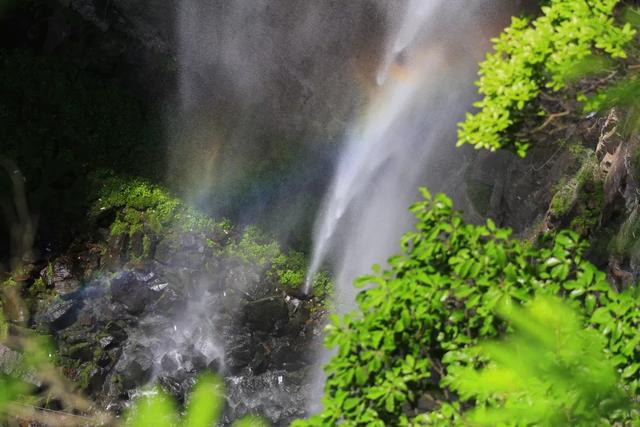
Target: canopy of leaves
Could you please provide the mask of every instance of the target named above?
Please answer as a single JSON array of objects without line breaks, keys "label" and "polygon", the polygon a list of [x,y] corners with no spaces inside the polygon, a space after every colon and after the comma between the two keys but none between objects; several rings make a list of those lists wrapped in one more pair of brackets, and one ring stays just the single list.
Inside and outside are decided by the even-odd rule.
[{"label": "canopy of leaves", "polygon": [[478,148],[493,150],[503,147],[514,149],[523,157],[528,147],[528,143],[513,137],[513,131],[531,111],[525,109],[545,89],[556,91],[561,90],[575,71],[575,67],[595,54],[601,54],[613,58],[626,58],[624,46],[634,37],[635,31],[630,24],[618,25],[614,18],[614,11],[620,0],[551,0],[548,5],[542,7],[542,15],[534,20],[523,18],[513,18],[511,26],[493,41],[495,51],[487,55],[486,60],[480,64],[480,78],[477,83],[482,99],[473,105],[480,109],[476,114],[468,113],[464,122],[460,124],[458,135],[458,145],[470,144]]},{"label": "canopy of leaves", "polygon": [[[308,420],[297,422],[297,426],[326,425],[367,426],[440,424],[449,425],[473,404],[468,393],[457,393],[447,374],[468,367],[476,367],[480,360],[472,350],[479,342],[497,337],[507,331],[508,324],[495,313],[506,297],[517,304],[526,302],[538,295],[561,295],[579,314],[579,323],[590,324],[603,338],[607,357],[623,377],[629,391],[633,393],[638,389],[640,311],[634,289],[619,293],[606,282],[604,274],[582,258],[583,245],[573,233],[565,231],[534,246],[510,237],[510,230],[497,228],[490,219],[485,225],[464,224],[460,213],[453,210],[451,201],[442,194],[434,198],[424,189],[425,200],[411,207],[418,220],[415,231],[407,233],[402,239],[403,254],[390,259],[391,269],[358,279],[358,284],[371,286],[357,296],[358,312],[334,317],[327,329],[326,345],[338,350],[326,368],[328,374],[322,412]],[[486,405],[495,403],[488,399]]]}]

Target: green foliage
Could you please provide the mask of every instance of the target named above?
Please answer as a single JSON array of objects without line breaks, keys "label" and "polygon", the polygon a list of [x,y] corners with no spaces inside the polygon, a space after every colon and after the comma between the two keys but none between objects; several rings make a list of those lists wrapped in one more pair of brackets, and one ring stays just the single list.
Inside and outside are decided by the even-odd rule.
[{"label": "green foliage", "polygon": [[223,254],[227,256],[240,258],[244,261],[258,266],[265,267],[271,265],[276,258],[281,255],[280,245],[255,226],[247,226],[244,230],[240,239],[232,242],[223,249]]},{"label": "green foliage", "polygon": [[[275,278],[279,284],[290,290],[300,290],[304,285],[308,269],[308,261],[304,253],[297,251],[290,251],[286,254],[282,253],[274,259],[271,270],[268,274]],[[316,272],[311,282],[314,296],[322,300],[329,300],[334,291],[333,284],[329,275],[326,271]]]},{"label": "green foliage", "polygon": [[219,418],[223,409],[222,405],[224,396],[222,394],[223,384],[218,379],[211,375],[201,377],[191,394],[186,414],[185,425],[191,427],[209,427],[213,421]]},{"label": "green foliage", "polygon": [[305,256],[302,252],[296,251],[290,251],[286,254],[281,254],[274,259],[272,269],[272,274],[276,277],[278,282],[283,286],[290,289],[299,289],[304,283],[306,277],[307,265],[307,261]]},{"label": "green foliage", "polygon": [[493,40],[495,52],[488,54],[485,61],[480,64],[480,78],[477,83],[482,99],[474,104],[480,110],[475,114],[468,113],[465,121],[460,124],[457,145],[470,144],[478,148],[493,150],[503,147],[517,150],[519,155],[524,156],[529,145],[527,141],[514,137],[513,132],[527,116],[537,114],[527,108],[544,90],[558,91],[566,86],[568,80],[577,76],[573,75],[579,63],[584,65],[578,68],[582,73],[601,65],[602,60],[592,55],[603,54],[613,58],[623,58],[627,55],[623,49],[636,32],[628,23],[621,26],[616,24],[613,13],[620,0],[551,0],[548,6],[543,6],[541,16],[533,20],[526,18],[513,18],[512,23],[499,37]]},{"label": "green foliage", "polygon": [[616,235],[610,241],[608,249],[612,254],[619,256],[626,257],[631,255],[640,253],[640,216],[637,211],[633,211],[622,225]]},{"label": "green foliage", "polygon": [[472,350],[479,342],[501,336],[507,329],[507,324],[495,313],[506,297],[516,304],[524,303],[537,296],[561,295],[580,315],[580,321],[589,323],[605,339],[607,357],[621,374],[630,393],[637,393],[639,385],[637,373],[640,359],[640,313],[635,288],[618,294],[606,281],[606,275],[581,257],[584,246],[573,232],[564,231],[551,238],[544,239],[536,246],[510,238],[510,230],[497,228],[490,219],[485,225],[464,224],[460,213],[453,210],[451,201],[441,194],[433,198],[423,189],[425,200],[411,207],[418,220],[415,231],[407,233],[402,239],[403,254],[390,259],[390,269],[357,279],[358,286],[371,286],[357,295],[358,312],[334,317],[327,327],[326,345],[336,349],[336,354],[326,367],[327,375],[323,411],[309,420],[296,422],[296,426],[315,425],[407,426],[438,422],[446,426],[459,417],[462,409],[473,405],[472,401],[461,404],[447,377],[448,373],[475,366],[480,362]]},{"label": "green foliage", "polygon": [[528,303],[525,311],[505,301],[496,311],[516,330],[506,341],[482,343],[478,349],[480,355],[489,361],[480,371],[468,366],[451,372],[448,382],[464,400],[474,399],[477,407],[464,417],[473,425],[493,426],[498,425],[587,425],[602,422],[617,412],[621,415],[631,407],[631,401],[622,389],[620,379],[611,360],[605,357],[606,341],[602,335],[591,329],[584,329],[579,315],[556,299],[540,297]]},{"label": "green foliage", "polygon": [[593,232],[599,224],[604,202],[603,188],[604,182],[604,177],[593,153],[588,151],[583,151],[581,156],[577,160],[581,162],[581,166],[572,178],[568,180],[564,179],[559,182],[549,207],[549,213],[553,219],[562,220],[571,214],[570,228],[581,236],[586,236]]},{"label": "green foliage", "polygon": [[175,408],[175,403],[163,393],[157,391],[157,394],[144,397],[137,402],[135,407],[129,415],[126,425],[133,427],[144,427],[151,426],[166,427],[178,425],[177,420],[177,412]]},{"label": "green foliage", "polygon": [[108,172],[104,172],[93,175],[92,180],[98,189],[93,196],[95,200],[90,210],[89,219],[94,222],[106,214],[115,214],[115,218],[111,224],[110,231],[112,236],[126,234],[131,238],[138,233],[142,234],[142,251],[141,256],[148,256],[151,251],[152,243],[155,237],[175,231],[202,233],[208,236],[213,247],[216,241],[225,240],[231,232],[231,225],[226,219],[218,222],[190,207],[171,195],[161,187],[138,178],[126,178],[115,176]]},{"label": "green foliage", "polygon": [[[224,398],[224,385],[219,379],[212,375],[203,375],[198,381],[189,397],[189,401],[185,416],[180,419],[174,402],[162,392],[157,390],[139,400],[128,414],[126,424],[130,427],[146,427],[150,426],[159,427],[207,427],[215,424],[222,413]],[[233,423],[233,427],[267,427],[268,423],[257,417],[249,416]]]}]

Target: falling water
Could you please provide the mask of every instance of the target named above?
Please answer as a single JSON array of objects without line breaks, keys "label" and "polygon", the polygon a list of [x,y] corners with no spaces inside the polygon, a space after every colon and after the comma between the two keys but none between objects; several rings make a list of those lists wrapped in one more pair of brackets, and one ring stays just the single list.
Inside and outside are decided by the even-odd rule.
[{"label": "falling water", "polygon": [[[178,20],[180,81],[179,90],[179,114],[188,132],[176,139],[171,173],[194,193],[213,195],[223,201],[220,191],[237,185],[238,177],[253,171],[242,157],[260,146],[259,134],[267,129],[277,134],[300,128],[295,137],[303,140],[314,123],[326,133],[333,119],[348,117],[365,97],[367,106],[346,132],[335,175],[316,222],[312,263],[305,287],[310,293],[313,275],[326,263],[335,274],[338,301],[353,301],[352,280],[376,262],[382,262],[397,249],[399,237],[413,221],[406,208],[416,197],[416,189],[422,182],[437,190],[452,189],[452,183],[459,184],[460,156],[453,152],[455,125],[471,100],[475,66],[488,38],[499,27],[491,27],[497,13],[508,14],[505,7],[509,0],[356,0],[340,3],[332,1],[297,2],[266,0],[186,0],[181,3]],[[362,62],[370,89],[359,95],[352,73]],[[277,210],[281,225],[291,222],[283,216],[296,211],[287,196],[285,209]],[[211,353],[225,353],[211,333]],[[188,170],[185,178],[174,170]],[[200,325],[197,319],[189,328]],[[205,325],[211,330],[220,325]],[[193,150],[193,158],[184,157]]]},{"label": "falling water", "polygon": [[417,196],[417,187],[426,184],[433,190],[450,192],[455,199],[462,182],[459,175],[463,162],[462,153],[454,151],[456,123],[472,100],[472,84],[479,54],[486,49],[486,41],[497,29],[498,7],[505,5],[495,1],[409,0],[387,43],[376,77],[377,86],[372,89],[368,108],[348,132],[335,176],[315,226],[313,255],[305,286],[306,292],[311,293],[313,275],[326,263],[334,273],[339,301],[350,305],[355,293],[351,284],[355,277],[368,271],[373,263],[382,263],[397,250],[400,235],[409,228],[412,220],[406,209]]}]

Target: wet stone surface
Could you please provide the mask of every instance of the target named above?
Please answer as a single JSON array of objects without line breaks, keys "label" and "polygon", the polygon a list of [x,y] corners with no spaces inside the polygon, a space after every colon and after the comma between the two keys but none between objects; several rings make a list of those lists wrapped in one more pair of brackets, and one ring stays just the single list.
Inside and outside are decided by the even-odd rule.
[{"label": "wet stone surface", "polygon": [[[54,291],[47,301],[39,301],[32,316],[35,327],[54,336],[67,374],[88,395],[102,406],[118,412],[124,410],[143,387],[157,384],[182,403],[201,372],[215,372],[224,378],[227,386],[227,408],[224,415],[226,424],[248,413],[265,415],[274,425],[288,425],[293,419],[303,416],[308,383],[310,348],[318,344],[314,328],[318,328],[307,302],[288,297],[266,278],[260,268],[240,260],[217,256],[204,247],[199,236],[184,235],[176,239],[165,239],[144,259],[114,269],[113,260],[117,254],[107,250],[98,262],[86,254],[75,257],[81,264],[72,266],[61,261],[43,270],[41,274],[48,288]],[[83,260],[92,260],[90,279],[82,277]],[[78,283],[63,293],[57,292],[60,283]],[[121,238],[115,235],[106,247],[114,247]]]}]

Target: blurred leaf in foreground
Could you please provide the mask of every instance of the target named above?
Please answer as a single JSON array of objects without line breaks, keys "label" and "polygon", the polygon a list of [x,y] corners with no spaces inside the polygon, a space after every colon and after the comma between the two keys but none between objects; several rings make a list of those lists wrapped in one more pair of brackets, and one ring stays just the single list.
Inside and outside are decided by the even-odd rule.
[{"label": "blurred leaf in foreground", "polygon": [[[215,425],[222,414],[224,403],[224,384],[219,378],[211,374],[204,374],[199,379],[189,397],[185,415],[181,421],[175,403],[164,393],[158,389],[154,389],[138,400],[128,413],[126,424],[129,427],[172,427],[176,426],[191,427],[209,427]],[[258,416],[248,416],[233,422],[233,427],[268,427],[268,423]]]},{"label": "blurred leaf in foreground", "polygon": [[461,369],[454,373],[452,383],[463,399],[475,399],[479,405],[465,417],[473,424],[482,425],[595,425],[617,413],[623,418],[631,406],[631,402],[622,389],[613,363],[606,358],[604,337],[593,330],[583,328],[576,314],[556,298],[536,298],[523,310],[506,301],[501,307],[498,313],[512,325],[515,332],[504,341],[482,344],[479,349],[480,355],[488,359],[488,364],[479,371],[469,367]]}]

